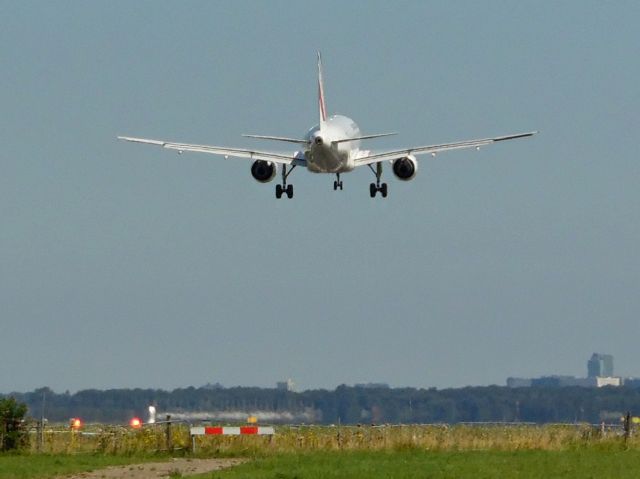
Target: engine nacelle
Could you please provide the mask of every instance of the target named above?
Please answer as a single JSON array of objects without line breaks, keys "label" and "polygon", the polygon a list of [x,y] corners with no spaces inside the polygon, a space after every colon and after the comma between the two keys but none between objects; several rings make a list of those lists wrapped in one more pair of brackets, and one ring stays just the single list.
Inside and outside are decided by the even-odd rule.
[{"label": "engine nacelle", "polygon": [[409,156],[395,160],[392,167],[394,175],[399,179],[405,181],[411,180],[416,176],[418,169],[418,163],[413,155],[409,155]]},{"label": "engine nacelle", "polygon": [[251,174],[255,180],[261,183],[266,183],[272,181],[275,177],[277,173],[277,168],[276,164],[268,161],[260,160],[256,160],[251,167]]}]

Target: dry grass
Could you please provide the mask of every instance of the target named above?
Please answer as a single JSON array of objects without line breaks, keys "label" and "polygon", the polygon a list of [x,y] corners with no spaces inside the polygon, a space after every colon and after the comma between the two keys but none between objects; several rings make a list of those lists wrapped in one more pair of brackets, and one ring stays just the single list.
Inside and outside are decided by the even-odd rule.
[{"label": "dry grass", "polygon": [[[195,438],[196,452],[200,455],[261,455],[277,453],[327,451],[400,451],[405,450],[456,451],[490,450],[497,451],[539,450],[555,451],[579,447],[610,448],[622,445],[626,448],[640,450],[640,438],[633,436],[627,441],[622,438],[620,429],[601,430],[588,425],[454,425],[416,425],[390,426],[281,426],[276,428],[276,436],[200,436]],[[95,453],[118,455],[149,454],[168,451],[164,426],[147,427],[137,430],[121,427],[93,425],[88,427],[80,433],[71,431],[57,432],[50,430],[45,433],[44,452],[54,454]],[[172,425],[172,445],[174,451],[190,451],[192,443],[188,428],[183,425]],[[35,440],[32,440],[32,451],[36,451]]]}]

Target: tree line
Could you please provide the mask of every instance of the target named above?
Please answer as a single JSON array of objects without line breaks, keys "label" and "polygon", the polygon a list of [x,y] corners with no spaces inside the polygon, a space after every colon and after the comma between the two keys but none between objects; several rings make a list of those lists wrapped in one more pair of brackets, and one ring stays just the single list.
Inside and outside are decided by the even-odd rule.
[{"label": "tree line", "polygon": [[125,423],[133,416],[146,418],[148,405],[155,405],[160,415],[166,412],[193,412],[210,413],[230,411],[251,413],[256,411],[291,412],[311,411],[312,422],[324,424],[445,423],[476,422],[528,422],[541,423],[564,422],[615,422],[627,411],[640,416],[640,389],[625,387],[586,388],[578,387],[546,387],[510,388],[497,386],[444,389],[388,388],[384,387],[372,388],[341,385],[334,390],[311,390],[299,392],[253,387],[182,388],[169,391],[158,389],[136,389],[84,390],[73,393],[56,393],[47,387],[24,393],[12,393],[1,397],[12,397],[27,405],[29,416],[39,418],[42,412],[50,422],[66,422],[72,417],[79,417],[88,422]]}]

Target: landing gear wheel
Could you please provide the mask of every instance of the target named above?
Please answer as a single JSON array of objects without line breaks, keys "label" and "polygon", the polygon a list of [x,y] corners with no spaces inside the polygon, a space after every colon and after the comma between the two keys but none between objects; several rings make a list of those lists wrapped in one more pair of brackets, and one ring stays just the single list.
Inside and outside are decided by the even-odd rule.
[{"label": "landing gear wheel", "polygon": [[288,198],[291,199],[293,196],[293,185],[289,184],[286,189],[286,193]]},{"label": "landing gear wheel", "polygon": [[283,189],[281,185],[279,184],[277,184],[275,188],[275,194],[277,199],[280,199],[282,195],[283,191]]},{"label": "landing gear wheel", "polygon": [[388,188],[387,190],[387,185],[386,183],[382,183],[382,184],[379,191],[381,192],[383,198],[386,198],[387,196]]},{"label": "landing gear wheel", "polygon": [[370,194],[371,198],[373,198],[375,197],[377,192],[377,188],[375,184],[373,183],[371,183],[370,186]]},{"label": "landing gear wheel", "polygon": [[334,181],[333,188],[335,192],[338,188],[338,182],[336,181]]}]

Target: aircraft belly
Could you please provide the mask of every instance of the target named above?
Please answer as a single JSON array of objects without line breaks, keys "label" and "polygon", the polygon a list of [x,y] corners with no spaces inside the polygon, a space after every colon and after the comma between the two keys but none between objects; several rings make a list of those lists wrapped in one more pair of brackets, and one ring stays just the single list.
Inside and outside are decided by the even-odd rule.
[{"label": "aircraft belly", "polygon": [[317,151],[317,150],[310,153],[307,163],[307,167],[309,171],[320,173],[336,173],[350,171],[353,169],[348,163],[347,158],[340,154],[332,151]]}]

